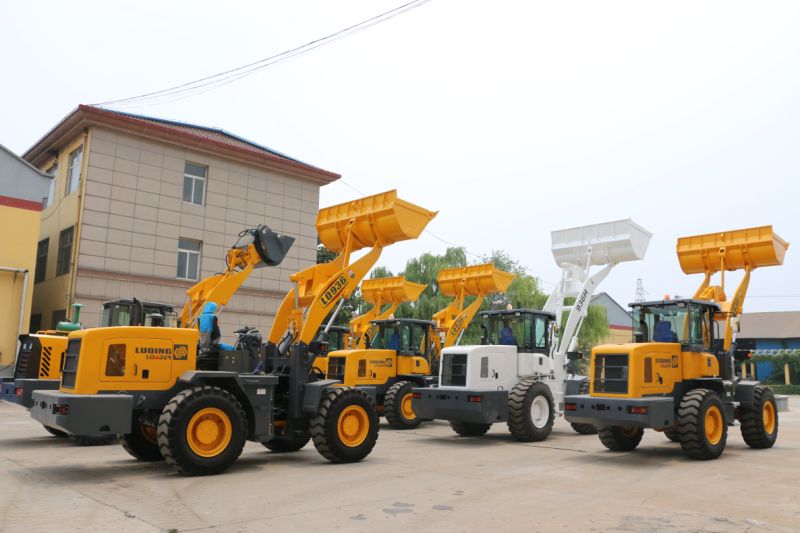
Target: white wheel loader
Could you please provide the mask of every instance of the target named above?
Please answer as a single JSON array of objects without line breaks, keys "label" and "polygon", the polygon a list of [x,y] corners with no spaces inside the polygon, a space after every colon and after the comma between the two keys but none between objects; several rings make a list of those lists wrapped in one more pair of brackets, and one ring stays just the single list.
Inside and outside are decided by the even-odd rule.
[{"label": "white wheel loader", "polygon": [[[456,433],[463,436],[479,436],[487,432],[493,423],[506,421],[513,438],[527,442],[544,440],[550,433],[556,417],[563,415],[565,394],[578,394],[588,386],[586,377],[567,374],[568,360],[579,357],[575,351],[579,332],[595,290],[617,263],[643,259],[652,234],[631,220],[627,219],[552,232],[552,253],[562,272],[561,280],[555,287],[542,310],[515,309],[480,312],[484,334],[481,345],[449,347],[443,350],[437,388],[417,388],[412,391],[412,407],[420,418],[448,420]],[[595,433],[592,425],[574,424],[574,429],[580,433]],[[559,341],[560,317],[568,308],[569,314]],[[568,307],[563,304],[566,297],[575,297],[575,303]],[[592,267],[600,268],[591,274]]]}]

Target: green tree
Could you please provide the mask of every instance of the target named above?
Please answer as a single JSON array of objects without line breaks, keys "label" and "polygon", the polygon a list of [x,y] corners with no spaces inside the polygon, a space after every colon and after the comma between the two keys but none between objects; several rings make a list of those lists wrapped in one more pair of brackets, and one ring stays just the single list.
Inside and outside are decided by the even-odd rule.
[{"label": "green tree", "polygon": [[[609,328],[606,308],[600,305],[590,305],[578,335],[578,341],[577,350],[583,352],[585,356],[588,356],[592,348],[603,341],[609,334]],[[569,307],[567,307],[562,318],[562,332],[568,317]],[[565,298],[565,306],[570,306],[574,304],[574,298]]]}]

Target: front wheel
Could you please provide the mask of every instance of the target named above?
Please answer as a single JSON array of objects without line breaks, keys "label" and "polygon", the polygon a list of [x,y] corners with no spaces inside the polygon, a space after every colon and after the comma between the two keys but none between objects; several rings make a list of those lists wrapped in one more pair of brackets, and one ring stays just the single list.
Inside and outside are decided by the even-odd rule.
[{"label": "front wheel", "polygon": [[412,407],[412,389],[417,385],[409,381],[401,381],[392,385],[388,390],[385,396],[384,405],[384,415],[392,428],[399,429],[415,429],[421,424],[421,420],[415,413]]},{"label": "front wheel", "polygon": [[709,389],[696,389],[690,391],[683,396],[678,411],[678,430],[681,446],[685,454],[692,459],[701,460],[717,459],[725,449],[727,434],[727,424],[724,404],[717,393]]},{"label": "front wheel", "polygon": [[371,452],[378,438],[379,419],[371,399],[363,392],[351,387],[334,387],[325,392],[315,415],[310,421],[310,433],[315,447],[322,456],[334,463],[351,463],[361,461]]},{"label": "front wheel", "polygon": [[754,389],[753,400],[751,407],[743,411],[740,419],[742,436],[748,446],[757,449],[763,449],[772,447],[777,439],[778,431],[778,411],[772,391],[763,385],[756,385]]},{"label": "front wheel", "polygon": [[608,427],[603,427],[599,428],[598,433],[600,439],[604,446],[612,451],[632,451],[638,446],[643,436],[644,429],[635,427],[612,426]]},{"label": "front wheel", "polygon": [[523,380],[514,387],[508,397],[508,427],[513,437],[519,441],[528,442],[542,441],[548,437],[552,429],[554,421],[554,402],[550,389],[546,384],[532,380]]},{"label": "front wheel", "polygon": [[266,448],[275,453],[289,453],[298,451],[301,449],[310,441],[311,437],[307,430],[303,432],[294,434],[289,436],[277,436],[261,444]]},{"label": "front wheel", "polygon": [[488,432],[492,424],[481,423],[461,422],[450,421],[450,425],[454,432],[463,437],[474,437],[481,436]]},{"label": "front wheel", "polygon": [[677,428],[669,428],[664,430],[664,434],[670,441],[678,443],[680,442],[680,436],[679,432]]},{"label": "front wheel", "polygon": [[159,419],[157,437],[160,450],[166,462],[180,473],[191,475],[211,475],[223,472],[237,460],[244,446],[247,429],[246,415],[239,401],[229,391],[213,386],[197,386],[178,393],[164,408]]}]

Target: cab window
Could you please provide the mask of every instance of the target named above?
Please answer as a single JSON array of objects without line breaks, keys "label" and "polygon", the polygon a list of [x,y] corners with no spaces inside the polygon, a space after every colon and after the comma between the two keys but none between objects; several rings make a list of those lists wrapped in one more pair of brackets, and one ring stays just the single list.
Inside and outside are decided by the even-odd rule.
[{"label": "cab window", "polygon": [[105,376],[118,377],[125,375],[126,345],[124,344],[113,344],[108,347],[106,365]]}]

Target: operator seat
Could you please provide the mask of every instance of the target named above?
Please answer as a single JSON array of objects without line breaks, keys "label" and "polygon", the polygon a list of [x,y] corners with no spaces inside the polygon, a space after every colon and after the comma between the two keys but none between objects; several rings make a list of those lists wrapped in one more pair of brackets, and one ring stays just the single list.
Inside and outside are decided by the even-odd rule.
[{"label": "operator seat", "polygon": [[653,342],[665,342],[670,343],[678,341],[677,336],[672,330],[670,322],[666,320],[660,320],[656,325],[654,329],[653,338]]}]

